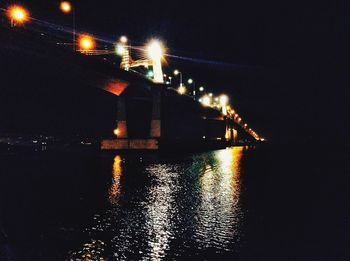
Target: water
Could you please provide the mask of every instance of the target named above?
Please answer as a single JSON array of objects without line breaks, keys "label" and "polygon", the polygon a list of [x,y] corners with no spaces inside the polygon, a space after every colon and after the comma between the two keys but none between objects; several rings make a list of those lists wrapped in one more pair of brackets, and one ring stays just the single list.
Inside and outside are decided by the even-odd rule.
[{"label": "water", "polygon": [[350,230],[348,181],[344,178],[349,168],[341,164],[350,157],[342,150],[302,146],[293,148],[264,146],[256,148],[238,147],[222,150],[184,155],[170,154],[160,155],[64,153],[39,152],[33,153],[17,153],[1,156],[0,226],[3,234],[0,238],[0,260],[200,260],[347,260],[350,255],[347,245]]}]

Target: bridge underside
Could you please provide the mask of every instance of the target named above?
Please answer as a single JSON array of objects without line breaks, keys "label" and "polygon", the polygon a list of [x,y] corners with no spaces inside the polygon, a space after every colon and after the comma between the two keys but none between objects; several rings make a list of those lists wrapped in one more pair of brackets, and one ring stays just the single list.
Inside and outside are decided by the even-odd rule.
[{"label": "bridge underside", "polygon": [[191,97],[179,95],[175,90],[165,85],[155,84],[151,84],[149,89],[141,88],[134,86],[127,87],[118,97],[116,119],[116,136],[101,141],[101,149],[108,150],[129,150],[138,149],[147,150],[170,149],[203,148],[223,147],[235,144],[237,141],[237,128],[232,119],[227,118],[218,111],[211,108],[205,107],[194,101]]}]

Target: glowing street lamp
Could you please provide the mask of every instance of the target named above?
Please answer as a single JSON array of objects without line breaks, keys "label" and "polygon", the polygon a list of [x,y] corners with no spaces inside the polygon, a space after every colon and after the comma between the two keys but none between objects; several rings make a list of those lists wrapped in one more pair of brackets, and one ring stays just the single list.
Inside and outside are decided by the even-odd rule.
[{"label": "glowing street lamp", "polygon": [[84,53],[84,52],[88,52],[95,49],[96,45],[96,41],[95,40],[92,36],[85,34],[79,36],[79,43],[80,51]]},{"label": "glowing street lamp", "polygon": [[193,91],[192,92],[193,98],[195,101],[196,93],[195,84],[194,80],[190,78],[189,80],[188,78],[188,84],[191,84],[189,85],[193,84]]},{"label": "glowing street lamp", "polygon": [[176,69],[175,71],[174,69],[174,74],[175,76],[180,75],[180,86],[184,85],[183,84],[182,81],[182,72],[180,72],[180,71]]},{"label": "glowing street lamp", "polygon": [[129,41],[128,40],[126,36],[121,36],[120,38],[120,42],[123,44],[125,44]]},{"label": "glowing street lamp", "polygon": [[211,104],[211,98],[207,95],[205,95],[202,99],[202,104],[205,106],[210,106]]},{"label": "glowing street lamp", "polygon": [[11,27],[12,27],[18,24],[23,24],[28,21],[29,21],[30,17],[29,12],[23,7],[19,5],[11,5],[7,10],[7,15],[11,22]]},{"label": "glowing street lamp", "polygon": [[180,85],[178,89],[178,93],[182,95],[186,93],[186,88],[182,85]]},{"label": "glowing street lamp", "polygon": [[204,91],[204,87],[202,85],[200,88],[199,86],[199,91],[202,92]]},{"label": "glowing street lamp", "polygon": [[113,130],[114,135],[117,136],[118,136],[120,132],[118,128],[117,128]]},{"label": "glowing street lamp", "polygon": [[71,12],[72,8],[72,5],[68,2],[66,1],[64,1],[60,3],[60,8],[62,12],[67,13]]},{"label": "glowing street lamp", "polygon": [[70,2],[66,1],[62,1],[60,4],[60,9],[63,13],[67,14],[72,12],[72,24],[73,30],[72,35],[73,47],[73,51],[75,51],[76,47],[75,40],[76,30],[75,13],[75,9]]}]

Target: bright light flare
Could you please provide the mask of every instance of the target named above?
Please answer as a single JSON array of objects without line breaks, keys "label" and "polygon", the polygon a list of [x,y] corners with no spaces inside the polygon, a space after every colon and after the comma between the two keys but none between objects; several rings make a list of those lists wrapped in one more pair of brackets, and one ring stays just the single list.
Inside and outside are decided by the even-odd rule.
[{"label": "bright light flare", "polygon": [[228,100],[228,96],[224,95],[221,95],[219,99],[220,99],[220,102],[221,106],[226,107]]},{"label": "bright light flare", "polygon": [[162,58],[164,51],[162,46],[160,42],[156,40],[154,40],[148,45],[147,49],[149,58],[151,58],[153,60],[160,60]]},{"label": "bright light flare", "polygon": [[210,106],[211,104],[211,98],[207,95],[203,97],[202,100],[202,104],[205,106]]},{"label": "bright light flare", "polygon": [[182,95],[186,93],[186,89],[182,84],[178,89],[178,93]]},{"label": "bright light flare", "polygon": [[72,8],[72,6],[68,1],[64,1],[60,3],[60,8],[62,12],[67,13],[71,12]]},{"label": "bright light flare", "polygon": [[174,75],[177,75],[181,72],[179,70],[174,70]]},{"label": "bright light flare", "polygon": [[120,132],[118,128],[117,128],[113,130],[114,135],[118,136]]},{"label": "bright light flare", "polygon": [[115,50],[117,55],[122,56],[123,56],[126,50],[124,45],[120,44],[117,44]]},{"label": "bright light flare", "polygon": [[153,78],[154,76],[154,72],[152,71],[148,71],[147,75],[149,78]]},{"label": "bright light flare", "polygon": [[15,22],[19,24],[23,24],[29,20],[30,16],[29,11],[24,8],[24,7],[17,5],[13,5],[8,8],[7,13],[8,16],[11,21],[11,22]]},{"label": "bright light flare", "polygon": [[120,37],[120,41],[122,44],[126,44],[128,42],[128,38],[126,36],[122,36]]},{"label": "bright light flare", "polygon": [[81,51],[90,51],[94,49],[95,49],[96,45],[96,41],[95,40],[92,36],[84,34],[79,36],[79,41],[78,39],[79,46]]}]

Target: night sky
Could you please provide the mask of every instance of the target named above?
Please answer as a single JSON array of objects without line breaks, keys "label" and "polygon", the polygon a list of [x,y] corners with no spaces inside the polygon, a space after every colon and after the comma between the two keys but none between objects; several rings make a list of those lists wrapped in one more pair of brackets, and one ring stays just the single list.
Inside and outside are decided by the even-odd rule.
[{"label": "night sky", "polygon": [[[350,128],[347,114],[350,95],[348,84],[349,72],[348,54],[350,27],[348,7],[325,1],[312,2],[284,1],[260,1],[256,0],[240,1],[119,1],[112,0],[99,1],[84,0],[75,2],[78,29],[112,40],[126,34],[133,44],[139,45],[154,37],[161,39],[165,44],[170,54],[180,56],[187,60],[168,58],[168,67],[164,70],[170,72],[177,67],[183,72],[185,79],[192,77],[198,86],[203,85],[216,93],[226,92],[230,94],[232,104],[248,123],[259,133],[273,141],[340,141],[347,138]],[[30,8],[33,16],[40,19],[69,26],[70,19],[58,11],[59,1],[32,0],[21,2]]]}]

